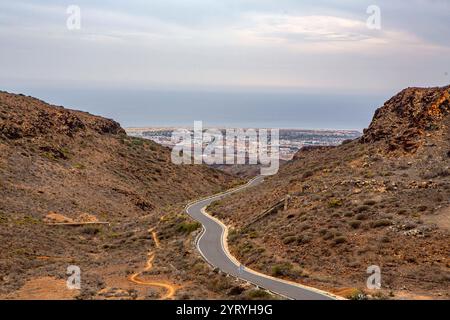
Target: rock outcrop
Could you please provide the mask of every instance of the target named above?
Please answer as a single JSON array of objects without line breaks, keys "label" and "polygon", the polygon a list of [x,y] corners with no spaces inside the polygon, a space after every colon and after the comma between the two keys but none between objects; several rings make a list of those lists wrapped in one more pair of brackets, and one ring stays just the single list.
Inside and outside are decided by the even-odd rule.
[{"label": "rock outcrop", "polygon": [[428,132],[436,131],[443,128],[443,120],[449,117],[450,111],[450,86],[435,88],[408,88],[402,91],[389,100],[380,108],[376,111],[371,124],[364,132],[360,142],[367,143],[373,143],[379,141],[385,141],[388,151],[403,150],[401,151],[412,152],[416,151],[423,141],[422,137]]}]

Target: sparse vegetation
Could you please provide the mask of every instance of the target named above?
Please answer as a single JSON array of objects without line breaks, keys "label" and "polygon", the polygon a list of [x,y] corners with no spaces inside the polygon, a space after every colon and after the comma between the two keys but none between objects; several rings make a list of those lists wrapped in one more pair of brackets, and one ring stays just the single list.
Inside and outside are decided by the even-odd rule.
[{"label": "sparse vegetation", "polygon": [[328,207],[330,208],[334,208],[342,206],[342,200],[340,199],[336,199],[335,198],[331,199],[328,203]]},{"label": "sparse vegetation", "polygon": [[335,236],[333,232],[329,231],[325,231],[327,232],[323,235],[323,239],[325,240],[329,240],[333,238],[335,237],[333,236]]},{"label": "sparse vegetation", "polygon": [[225,276],[221,276],[211,281],[209,286],[212,291],[220,293],[224,292],[232,287],[232,281],[228,278]]},{"label": "sparse vegetation", "polygon": [[253,299],[263,300],[271,297],[271,296],[267,291],[259,289],[253,289],[248,292],[247,295],[248,298]]},{"label": "sparse vegetation", "polygon": [[93,226],[90,225],[82,227],[81,231],[82,233],[87,235],[91,235],[91,236],[99,234],[101,232],[101,228],[97,226]]},{"label": "sparse vegetation", "polygon": [[358,207],[357,207],[355,211],[358,213],[361,213],[366,211],[370,209],[371,208],[367,205],[363,205]]},{"label": "sparse vegetation", "polygon": [[140,138],[132,137],[131,140],[132,145],[137,146],[143,146],[145,141],[145,140]]},{"label": "sparse vegetation", "polygon": [[360,227],[361,223],[362,222],[357,220],[353,220],[349,222],[349,225],[354,229],[356,229]]},{"label": "sparse vegetation", "polygon": [[357,289],[353,289],[352,292],[347,295],[346,298],[350,300],[366,300],[368,299],[367,295],[364,291]]},{"label": "sparse vegetation", "polygon": [[259,235],[257,231],[254,230],[248,233],[248,237],[251,239],[254,239],[258,237]]},{"label": "sparse vegetation", "polygon": [[34,217],[27,215],[21,218],[15,219],[14,222],[17,225],[32,225],[41,224],[42,222],[38,219]]},{"label": "sparse vegetation", "polygon": [[73,167],[76,169],[80,170],[84,170],[86,167],[85,165],[80,163],[75,163]]},{"label": "sparse vegetation", "polygon": [[384,227],[392,225],[392,221],[387,219],[380,219],[382,220],[378,220],[371,223],[371,227],[374,228]]},{"label": "sparse vegetation", "polygon": [[177,231],[180,232],[189,234],[201,227],[201,224],[197,222],[181,222],[177,227]]},{"label": "sparse vegetation", "polygon": [[347,239],[345,237],[341,236],[338,237],[334,239],[334,244],[337,245],[342,244],[347,242]]},{"label": "sparse vegetation", "polygon": [[5,213],[0,211],[0,224],[3,224],[7,222],[8,220]]},{"label": "sparse vegetation", "polygon": [[272,267],[272,276],[280,276],[287,275],[291,269],[292,267],[292,265],[288,264],[283,264],[279,265],[276,265]]},{"label": "sparse vegetation", "polygon": [[366,213],[360,213],[356,215],[356,219],[359,220],[364,220],[368,219],[368,214]]},{"label": "sparse vegetation", "polygon": [[285,237],[283,240],[283,242],[285,245],[290,244],[297,241],[297,237],[295,236],[287,236],[289,237]]},{"label": "sparse vegetation", "polygon": [[315,173],[311,171],[307,171],[303,173],[302,178],[302,179],[306,179],[313,176],[314,174]]},{"label": "sparse vegetation", "polygon": [[234,229],[230,229],[228,235],[228,240],[229,242],[233,242],[239,238],[240,236],[240,232],[238,230]]}]

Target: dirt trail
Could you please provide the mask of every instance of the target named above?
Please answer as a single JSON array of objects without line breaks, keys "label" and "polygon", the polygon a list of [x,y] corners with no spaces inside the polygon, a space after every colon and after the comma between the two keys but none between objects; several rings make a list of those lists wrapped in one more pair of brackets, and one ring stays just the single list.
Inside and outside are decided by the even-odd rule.
[{"label": "dirt trail", "polygon": [[149,230],[152,234],[152,236],[156,246],[156,248],[161,248],[161,246],[158,238],[156,233],[153,228]]},{"label": "dirt trail", "polygon": [[[129,279],[133,283],[141,285],[157,287],[165,289],[166,293],[159,300],[164,300],[173,298],[177,289],[177,286],[168,283],[156,281],[151,281],[143,280],[139,277],[145,272],[150,270],[153,266],[153,262],[155,257],[155,253],[151,250],[148,254],[148,259],[146,263],[146,266],[143,270],[132,275]],[[156,233],[152,227],[149,231],[151,233],[157,249],[161,248],[159,240]]]}]

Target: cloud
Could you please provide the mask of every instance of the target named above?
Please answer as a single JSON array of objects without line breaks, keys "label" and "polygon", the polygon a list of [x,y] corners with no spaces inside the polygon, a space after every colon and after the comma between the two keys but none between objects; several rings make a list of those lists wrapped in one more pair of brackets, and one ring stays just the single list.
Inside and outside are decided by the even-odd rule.
[{"label": "cloud", "polygon": [[[82,11],[82,30],[69,31],[66,27],[68,1],[44,0],[32,3],[18,0],[13,3],[0,2],[0,40],[2,47],[0,54],[0,83],[11,83],[15,78],[17,83],[38,82],[44,85],[58,85],[63,82],[89,85],[94,82],[108,85],[112,83],[118,86],[189,85],[300,87],[331,88],[368,88],[391,87],[395,85],[440,84],[443,68],[449,64],[449,29],[450,23],[444,19],[446,6],[440,2],[427,3],[415,0],[416,7],[396,2],[379,1],[382,12],[382,30],[369,30],[366,26],[366,4],[359,1],[343,1],[251,0],[192,0],[115,1],[78,0]],[[427,14],[420,15],[421,10]]]},{"label": "cloud", "polygon": [[247,26],[239,30],[239,35],[243,40],[242,42],[249,44],[252,43],[270,45],[285,45],[308,51],[326,51],[330,54],[344,50],[368,50],[376,47],[389,45],[391,50],[403,46],[419,46],[423,48],[436,46],[434,44],[426,42],[413,34],[400,30],[385,28],[378,30],[372,30],[367,27],[365,20],[326,15],[311,15],[305,16],[262,14],[249,14],[244,17],[247,22]]},{"label": "cloud", "polygon": [[316,15],[310,16],[297,16],[279,15],[257,14],[246,17],[254,26],[245,31],[256,37],[268,39],[284,39],[290,41],[357,41],[371,37],[367,34],[365,23],[361,21],[331,16],[320,16]]}]

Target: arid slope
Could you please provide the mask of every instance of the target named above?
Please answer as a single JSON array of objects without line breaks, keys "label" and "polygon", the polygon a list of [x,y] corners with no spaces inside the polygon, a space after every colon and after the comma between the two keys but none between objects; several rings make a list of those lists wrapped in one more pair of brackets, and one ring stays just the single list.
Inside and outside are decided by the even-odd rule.
[{"label": "arid slope", "polygon": [[[191,232],[200,227],[181,214],[184,203],[199,196],[215,193],[228,188],[238,181],[231,176],[204,166],[177,166],[170,162],[170,150],[150,141],[128,137],[118,123],[100,117],[47,104],[35,98],[0,92],[0,298],[102,298],[101,291],[105,296],[127,298],[164,296],[163,291],[148,295],[146,290],[155,289],[137,286],[128,281],[128,276],[145,268],[148,251],[156,249],[154,240],[148,231],[152,226],[161,237],[161,246],[165,251],[155,255],[154,267],[157,279],[163,279],[181,288],[188,282],[192,285],[191,296],[195,296],[195,288],[203,288],[204,284],[196,284],[189,274],[199,275],[201,269],[208,273],[207,265],[191,250]],[[66,267],[70,265],[80,266],[82,273],[82,291],[65,293]],[[85,221],[109,222],[109,225],[89,225],[75,226],[51,225],[55,223]],[[197,263],[197,274],[188,270]],[[40,290],[38,295],[30,294],[37,286]],[[207,297],[211,292],[205,290],[199,297]],[[183,251],[184,261],[177,260]],[[59,296],[56,289],[62,290]]]},{"label": "arid slope", "polygon": [[[302,149],[292,161],[281,168],[278,175],[268,178],[265,183],[244,194],[238,194],[212,205],[210,210],[232,227],[229,237],[231,249],[242,262],[263,272],[333,291],[351,298],[361,298],[368,294],[375,297],[394,298],[450,298],[449,228],[450,208],[450,87],[438,88],[409,88],[402,91],[377,110],[372,122],[361,138],[336,147]],[[366,290],[367,268],[372,265],[380,266],[382,274],[382,291]],[[288,196],[287,209],[283,204],[275,205]],[[274,210],[263,213],[274,205]]]}]

